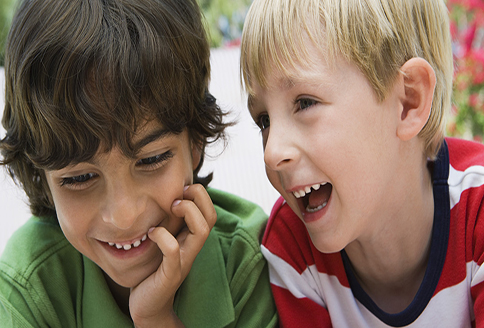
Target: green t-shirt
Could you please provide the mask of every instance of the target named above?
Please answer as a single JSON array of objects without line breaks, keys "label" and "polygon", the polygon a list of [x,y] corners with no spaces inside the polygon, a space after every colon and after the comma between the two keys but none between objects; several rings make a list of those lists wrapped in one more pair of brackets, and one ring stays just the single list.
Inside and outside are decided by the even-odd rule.
[{"label": "green t-shirt", "polygon": [[[65,238],[55,219],[41,219],[33,217],[11,237],[0,260],[0,323],[2,327],[94,327],[133,327],[131,319],[120,310],[110,292],[100,268],[73,248]],[[260,251],[260,240],[266,223],[267,217],[260,207],[238,197],[210,188],[209,193],[215,205],[218,217],[216,224],[195,261],[189,274],[177,292],[173,308],[186,327],[273,327],[277,325],[276,310],[271,293],[266,262]]]}]

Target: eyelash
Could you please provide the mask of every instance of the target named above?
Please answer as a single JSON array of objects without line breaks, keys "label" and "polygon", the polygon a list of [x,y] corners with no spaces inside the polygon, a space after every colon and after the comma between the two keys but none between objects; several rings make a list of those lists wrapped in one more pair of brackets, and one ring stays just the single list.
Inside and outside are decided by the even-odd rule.
[{"label": "eyelash", "polygon": [[[300,98],[295,101],[295,105],[296,103],[299,107],[299,110],[305,110],[314,105],[317,103],[315,100],[308,98]],[[305,103],[306,107],[305,105],[303,109],[303,103]]]},{"label": "eyelash", "polygon": [[98,175],[94,173],[87,173],[89,174],[84,174],[76,176],[63,178],[61,180],[60,186],[71,185],[78,185],[86,183],[93,178],[94,178]]},{"label": "eyelash", "polygon": [[[317,103],[318,102],[314,100],[309,98],[302,98],[295,100],[295,104],[299,106],[298,110],[302,110],[302,111],[306,110]],[[268,115],[266,114],[262,114],[257,117],[256,123],[262,132],[263,131],[270,126],[270,119]],[[262,120],[267,119],[268,121],[263,122],[265,121]]]},{"label": "eyelash", "polygon": [[[164,164],[165,161],[173,157],[173,153],[170,151],[165,152],[165,153],[141,159],[137,161],[135,165],[139,167],[139,166],[143,166],[146,170],[154,170],[160,166]],[[60,184],[61,187],[66,185],[73,186],[79,186],[83,184],[87,183],[92,179],[98,176],[96,173],[88,173],[80,175],[71,177],[62,178]]]},{"label": "eyelash", "polygon": [[148,169],[154,169],[163,164],[167,160],[173,157],[173,153],[170,151],[165,152],[165,153],[146,158],[141,159],[136,162],[136,166],[144,166]]}]

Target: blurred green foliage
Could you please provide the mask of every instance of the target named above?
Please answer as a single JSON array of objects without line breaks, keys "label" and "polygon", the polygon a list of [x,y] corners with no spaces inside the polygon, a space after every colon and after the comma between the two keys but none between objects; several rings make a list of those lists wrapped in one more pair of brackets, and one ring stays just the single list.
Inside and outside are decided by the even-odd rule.
[{"label": "blurred green foliage", "polygon": [[243,25],[247,11],[253,0],[197,0],[205,17],[211,43],[211,47],[220,47],[240,44],[240,40],[242,32]]},{"label": "blurred green foliage", "polygon": [[0,66],[3,66],[4,60],[4,46],[6,37],[10,26],[14,8],[15,0],[0,0]]},{"label": "blurred green foliage", "polygon": [[453,97],[453,109],[447,128],[448,135],[469,139],[473,139],[480,142],[484,141],[484,0],[448,0],[447,5],[449,9],[450,17],[450,27],[453,40],[453,46],[455,69]]}]

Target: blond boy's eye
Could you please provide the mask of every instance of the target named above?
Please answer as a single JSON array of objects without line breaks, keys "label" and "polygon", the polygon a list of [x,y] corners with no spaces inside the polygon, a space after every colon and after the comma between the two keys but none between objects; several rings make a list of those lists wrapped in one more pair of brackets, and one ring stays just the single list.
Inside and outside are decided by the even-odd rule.
[{"label": "blond boy's eye", "polygon": [[298,101],[300,109],[304,110],[310,107],[316,103],[317,102],[311,99],[303,98],[304,99],[299,99]]},{"label": "blond boy's eye", "polygon": [[262,115],[258,118],[258,122],[257,123],[261,130],[264,130],[270,126],[270,119],[268,115]]}]

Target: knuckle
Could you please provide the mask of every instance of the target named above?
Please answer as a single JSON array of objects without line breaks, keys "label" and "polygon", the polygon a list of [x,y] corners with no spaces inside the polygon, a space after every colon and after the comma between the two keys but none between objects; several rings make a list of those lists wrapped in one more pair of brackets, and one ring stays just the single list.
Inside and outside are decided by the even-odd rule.
[{"label": "knuckle", "polygon": [[205,190],[205,188],[203,187],[204,186],[198,183],[196,183],[192,185],[189,187],[194,189],[194,191],[199,192],[203,190]]},{"label": "knuckle", "polygon": [[205,191],[205,188],[200,184],[193,184],[189,186],[188,193],[193,197],[195,197],[195,195],[199,195]]},{"label": "knuckle", "polygon": [[207,222],[205,222],[201,225],[200,230],[200,234],[206,238],[209,234],[212,228],[212,226]]},{"label": "knuckle", "polygon": [[172,256],[177,254],[178,252],[179,254],[179,245],[176,239],[175,240],[174,238],[168,241],[167,241],[163,251],[164,252],[166,256]]}]

